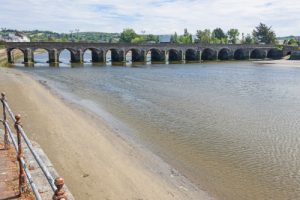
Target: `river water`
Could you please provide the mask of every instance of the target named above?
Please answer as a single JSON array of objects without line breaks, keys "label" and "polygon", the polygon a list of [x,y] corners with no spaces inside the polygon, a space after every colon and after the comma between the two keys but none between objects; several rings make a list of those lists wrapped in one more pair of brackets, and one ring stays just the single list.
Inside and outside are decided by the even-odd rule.
[{"label": "river water", "polygon": [[35,68],[19,68],[51,82],[52,86],[73,95],[78,99],[84,100],[102,108],[135,130],[131,135],[176,168],[201,188],[207,191],[218,199],[234,200],[273,199],[300,199],[300,93],[300,68],[283,66],[257,65],[250,62],[217,62],[215,63],[154,65],[145,65],[121,67],[113,66],[95,66],[88,63],[78,67],[70,68],[68,64],[61,64],[61,68],[41,67],[48,65],[37,63]]}]

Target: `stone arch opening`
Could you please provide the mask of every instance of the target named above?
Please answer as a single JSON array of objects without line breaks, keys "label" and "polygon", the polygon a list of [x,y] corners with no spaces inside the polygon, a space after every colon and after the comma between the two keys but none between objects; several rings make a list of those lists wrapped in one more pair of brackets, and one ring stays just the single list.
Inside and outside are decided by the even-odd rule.
[{"label": "stone arch opening", "polygon": [[230,58],[230,50],[228,48],[224,48],[220,50],[218,55],[218,59],[221,60],[229,60]]},{"label": "stone arch opening", "polygon": [[274,59],[279,59],[283,57],[283,55],[282,51],[281,51],[278,49],[270,49],[267,54],[267,58]]},{"label": "stone arch opening", "polygon": [[246,54],[244,50],[242,49],[237,49],[234,53],[234,59],[237,60],[245,60],[246,58]]},{"label": "stone arch opening", "polygon": [[24,63],[25,61],[25,54],[24,50],[18,48],[14,48],[10,50],[9,53],[9,57],[11,57],[7,59],[9,59],[9,62],[14,63]]},{"label": "stone arch opening", "polygon": [[250,56],[251,59],[264,59],[266,56],[264,51],[259,49],[255,49],[251,51]]},{"label": "stone arch opening", "polygon": [[158,49],[153,48],[151,49],[147,52],[147,56],[148,55],[149,55],[148,53],[150,53],[151,62],[160,62],[164,61],[165,57],[163,52]]},{"label": "stone arch opening", "polygon": [[112,63],[115,62],[122,62],[123,60],[123,52],[117,49],[110,49],[106,51],[106,62]]},{"label": "stone arch opening", "polygon": [[99,57],[100,55],[103,59],[103,55],[101,55],[101,53],[102,51],[97,50],[99,49],[93,48],[88,48],[84,50],[83,53],[83,62],[87,63],[96,62],[101,62],[99,61]]},{"label": "stone arch opening", "polygon": [[195,61],[199,60],[199,56],[197,55],[197,51],[193,49],[187,49],[186,52],[186,61]]},{"label": "stone arch opening", "polygon": [[216,52],[213,50],[209,48],[207,48],[203,50],[202,55],[202,60],[215,60],[216,58]]},{"label": "stone arch opening", "polygon": [[169,55],[169,60],[170,62],[175,61],[181,61],[182,59],[182,52],[174,49],[171,49],[168,51]]},{"label": "stone arch opening", "polygon": [[126,61],[133,62],[140,62],[144,61],[142,53],[143,52],[137,49],[129,49],[126,53]]},{"label": "stone arch opening", "polygon": [[71,49],[65,48],[67,49],[63,49],[59,52],[58,57],[58,61],[61,63],[71,63],[72,61],[73,59],[74,61],[75,56],[73,50]]},{"label": "stone arch opening", "polygon": [[39,49],[35,49],[33,52],[33,61],[36,63],[49,63],[50,57],[49,50],[47,49],[41,48],[37,48]]}]

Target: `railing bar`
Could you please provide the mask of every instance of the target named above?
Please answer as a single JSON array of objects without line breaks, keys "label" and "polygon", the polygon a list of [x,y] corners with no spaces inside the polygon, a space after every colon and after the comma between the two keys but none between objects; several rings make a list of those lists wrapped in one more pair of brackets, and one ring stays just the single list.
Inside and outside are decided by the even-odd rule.
[{"label": "railing bar", "polygon": [[[21,161],[25,171],[26,175],[28,179],[28,181],[34,193],[36,199],[38,200],[42,200],[42,199],[34,182],[33,181],[32,177],[23,158],[21,158]],[[18,147],[15,139],[13,136],[13,134],[10,128],[7,123],[6,121],[5,124],[5,125],[7,129],[14,146],[16,150],[17,151],[18,151]]]},{"label": "railing bar", "polygon": [[24,140],[31,152],[37,162],[47,179],[53,191],[56,191],[57,188],[54,183],[54,178],[53,180],[52,176],[45,165],[44,164],[38,155],[34,150],[32,145],[29,140],[24,131],[20,125],[18,125],[18,127]]},{"label": "railing bar", "polygon": [[[21,125],[20,122],[20,117],[18,114],[18,119],[13,113],[5,99],[5,94],[4,96],[2,92],[2,98],[1,100],[4,106],[4,109],[7,109],[11,118],[15,124],[15,127],[18,132],[18,146],[17,144],[10,128],[7,122],[4,123],[6,128],[7,126],[9,131],[9,133],[12,140],[17,151],[19,157],[19,153],[18,149],[20,136],[22,136],[23,137],[25,142],[30,150],[33,156],[44,174],[54,193],[53,199],[63,199],[67,200],[67,196],[64,190],[63,189],[64,183],[64,179],[60,177],[56,178],[54,182],[54,180],[48,169],[42,161],[39,156],[34,150],[32,145]],[[27,177],[36,198],[36,199],[41,200],[40,194],[39,193],[33,181],[30,173],[22,156],[20,156],[20,160],[19,161],[24,171]]]},{"label": "railing bar", "polygon": [[4,123],[6,127],[8,130],[8,132],[12,141],[14,146],[17,152],[18,150],[18,148],[17,143],[9,126],[7,122]]},{"label": "railing bar", "polygon": [[12,111],[6,101],[4,100],[3,102],[5,106],[8,111],[10,116],[13,121],[13,122],[17,122],[16,121],[15,117]]},{"label": "railing bar", "polygon": [[34,182],[33,181],[32,177],[23,158],[21,158],[21,162],[23,166],[25,173],[28,179],[28,181],[33,191],[34,195],[36,199],[37,200],[42,200],[42,199]]},{"label": "railing bar", "polygon": [[[54,180],[51,175],[47,168],[41,160],[40,158],[33,149],[33,147],[27,136],[24,131],[20,125],[18,125],[18,127],[24,140],[34,157],[41,169],[46,177],[46,178],[50,185],[53,191],[55,192],[57,188],[54,183]],[[10,116],[15,123],[16,121],[16,120],[13,113],[10,108],[6,101],[4,101],[4,104],[9,113]]]}]

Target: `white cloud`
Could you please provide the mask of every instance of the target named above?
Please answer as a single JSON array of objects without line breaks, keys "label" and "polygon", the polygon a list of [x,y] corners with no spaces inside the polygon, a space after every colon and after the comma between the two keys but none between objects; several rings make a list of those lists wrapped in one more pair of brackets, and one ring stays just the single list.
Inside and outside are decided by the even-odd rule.
[{"label": "white cloud", "polygon": [[300,9],[300,4],[299,0],[290,0],[285,2],[277,0],[172,0],[128,0],[126,1],[118,0],[36,0],[0,0],[0,27],[21,29],[25,30],[36,29],[50,30],[64,32],[78,28],[82,31],[118,32],[127,27],[133,28],[138,32],[144,30],[148,33],[153,33],[157,34],[178,32],[182,33],[184,28],[188,28],[190,32],[195,33],[197,29],[200,29],[220,27],[227,31],[230,28],[237,28],[246,33],[250,33],[256,25],[262,22],[273,27],[276,33],[280,36],[293,34],[300,35],[300,15],[298,14]]}]

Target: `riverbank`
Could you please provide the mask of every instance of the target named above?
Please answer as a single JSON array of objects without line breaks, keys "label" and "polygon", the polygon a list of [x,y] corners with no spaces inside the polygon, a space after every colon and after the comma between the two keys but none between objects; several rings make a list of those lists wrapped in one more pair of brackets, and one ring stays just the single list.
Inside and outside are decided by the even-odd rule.
[{"label": "riverbank", "polygon": [[196,187],[188,180],[171,167],[149,151],[140,148],[136,145],[129,142],[116,133],[101,119],[72,104],[68,103],[64,100],[58,97],[46,87],[34,80],[28,75],[14,69],[10,69],[0,68],[0,81],[1,89],[7,93],[7,97],[13,109],[22,115],[24,127],[31,138],[39,143],[50,159],[60,175],[65,178],[66,184],[77,199],[189,199],[211,199],[207,194]]}]

